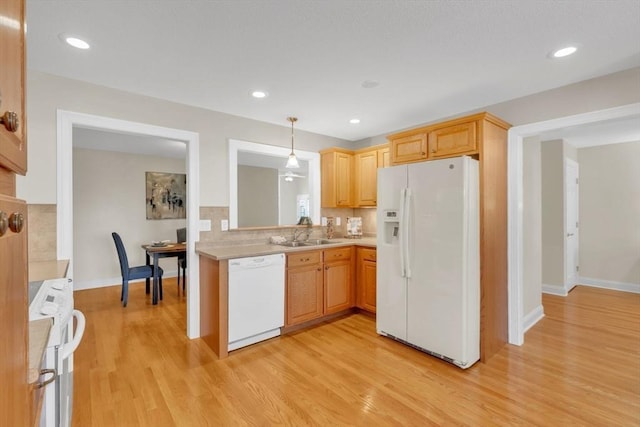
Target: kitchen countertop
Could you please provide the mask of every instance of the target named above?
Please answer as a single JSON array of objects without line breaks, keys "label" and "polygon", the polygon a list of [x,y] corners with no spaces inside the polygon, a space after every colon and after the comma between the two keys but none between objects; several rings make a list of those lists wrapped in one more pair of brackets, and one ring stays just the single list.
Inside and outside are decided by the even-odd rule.
[{"label": "kitchen countertop", "polygon": [[344,238],[338,239],[332,239],[333,243],[319,245],[295,247],[290,247],[274,244],[259,244],[211,247],[199,247],[196,251],[199,255],[208,257],[217,260],[223,260],[280,253],[285,253],[305,251],[328,249],[337,247],[354,246],[376,247],[376,238],[365,237],[357,239],[348,239]]},{"label": "kitchen countertop", "polygon": [[28,383],[31,384],[37,382],[40,374],[42,359],[48,342],[50,330],[53,322],[51,318],[45,318],[43,319],[35,320],[29,322],[29,346]]},{"label": "kitchen countertop", "polygon": [[29,262],[28,268],[29,282],[66,277],[69,261],[70,260],[52,260],[50,261],[39,261]]}]

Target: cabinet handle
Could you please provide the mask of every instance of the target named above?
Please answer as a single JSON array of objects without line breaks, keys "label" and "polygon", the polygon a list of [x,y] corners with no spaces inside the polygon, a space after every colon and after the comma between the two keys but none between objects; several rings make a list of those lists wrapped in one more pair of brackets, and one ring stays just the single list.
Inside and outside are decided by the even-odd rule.
[{"label": "cabinet handle", "polygon": [[326,265],[325,270],[329,270],[329,267],[327,266]]},{"label": "cabinet handle", "polygon": [[44,375],[51,374],[52,376],[48,379],[44,381],[37,384],[37,388],[41,388],[44,387],[54,381],[56,377],[56,370],[54,369],[43,369],[40,371],[40,375]]},{"label": "cabinet handle", "polygon": [[9,225],[8,222],[8,218],[6,213],[2,211],[0,211],[0,236],[4,235],[5,234],[7,230]]},{"label": "cabinet handle", "polygon": [[319,267],[318,266],[317,271],[321,271],[323,269]]},{"label": "cabinet handle", "polygon": [[24,217],[21,213],[15,212],[10,215],[9,220],[9,227],[14,233],[18,233],[22,231],[24,224]]},{"label": "cabinet handle", "polygon": [[11,132],[17,132],[19,125],[19,121],[17,113],[10,111],[6,111],[3,116],[0,116],[0,124],[4,124],[6,129]]}]

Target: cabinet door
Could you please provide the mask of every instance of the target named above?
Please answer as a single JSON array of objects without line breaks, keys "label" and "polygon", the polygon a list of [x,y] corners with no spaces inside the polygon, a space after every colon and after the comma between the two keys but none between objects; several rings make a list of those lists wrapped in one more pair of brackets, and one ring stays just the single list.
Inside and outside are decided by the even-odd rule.
[{"label": "cabinet door", "polygon": [[377,158],[378,156],[377,167],[380,168],[387,167],[391,166],[391,156],[390,149],[389,147],[385,147],[377,150]]},{"label": "cabinet door", "polygon": [[[25,62],[24,58],[25,38],[25,11],[24,0],[3,0],[0,4],[0,15],[5,22],[0,24],[0,43],[2,47],[0,51],[0,100],[0,116],[5,116],[4,124],[0,124],[0,166],[23,175],[26,173],[26,128],[24,95],[25,79]],[[17,25],[10,25],[6,23],[14,23]],[[13,123],[13,127],[7,123]],[[8,115],[12,116],[10,120]]]},{"label": "cabinet door", "polygon": [[292,268],[287,269],[286,295],[287,301],[286,325],[290,326],[320,317],[323,313],[323,271],[320,264],[300,267]]},{"label": "cabinet door", "polygon": [[356,206],[376,206],[377,192],[377,178],[378,156],[378,150],[372,150],[374,151],[359,153],[355,155],[355,202]]},{"label": "cabinet door", "polygon": [[352,263],[350,259],[343,261],[338,261],[325,264],[324,277],[324,298],[325,302],[324,307],[324,314],[332,314],[353,307],[352,288]]},{"label": "cabinet door", "polygon": [[321,153],[321,207],[327,208],[336,207],[349,207],[353,205],[352,186],[353,154],[336,151],[330,151]]},{"label": "cabinet door", "polygon": [[391,140],[391,162],[394,164],[398,164],[426,160],[428,156],[427,149],[427,135],[423,133],[412,135]]},{"label": "cabinet door", "polygon": [[429,133],[429,143],[430,157],[434,158],[443,157],[456,156],[464,154],[475,154],[477,150],[476,121],[442,128]]},{"label": "cabinet door", "polygon": [[376,309],[376,249],[368,248],[358,248],[357,255],[357,307],[375,313]]},{"label": "cabinet door", "polygon": [[27,328],[28,324],[27,255],[26,204],[13,198],[0,195],[0,210],[9,217],[14,213],[21,213],[24,217],[24,227],[21,232],[14,232],[8,228],[0,240],[0,323],[2,327],[0,338],[2,345],[0,352],[0,376],[2,383],[0,390],[0,425],[13,426],[25,426],[29,424],[30,416],[30,389],[27,383],[28,349],[27,350],[28,334]]},{"label": "cabinet door", "polygon": [[352,168],[353,156],[349,154],[337,152],[336,155],[336,206],[341,207],[348,207],[353,204],[352,193]]}]

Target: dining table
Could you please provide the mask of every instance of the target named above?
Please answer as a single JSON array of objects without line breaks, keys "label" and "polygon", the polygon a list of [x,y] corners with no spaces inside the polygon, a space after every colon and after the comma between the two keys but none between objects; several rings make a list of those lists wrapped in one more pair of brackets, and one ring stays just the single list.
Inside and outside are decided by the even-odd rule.
[{"label": "dining table", "polygon": [[[142,249],[145,250],[146,256],[146,264],[153,267],[153,281],[152,304],[155,305],[158,303],[159,287],[158,261],[160,258],[177,257],[186,254],[186,242],[173,242],[175,243],[157,244],[145,244],[141,245]],[[146,293],[149,293],[149,284],[147,280]],[[160,300],[162,297],[160,294]]]}]

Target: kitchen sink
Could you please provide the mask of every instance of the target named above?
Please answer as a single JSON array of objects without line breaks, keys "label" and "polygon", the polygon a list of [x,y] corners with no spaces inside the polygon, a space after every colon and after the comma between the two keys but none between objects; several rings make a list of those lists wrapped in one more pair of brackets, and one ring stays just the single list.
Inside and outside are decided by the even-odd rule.
[{"label": "kitchen sink", "polygon": [[324,245],[333,243],[337,243],[335,241],[324,239],[314,239],[306,241],[289,241],[281,243],[278,245],[289,247],[296,247],[313,246]]}]

